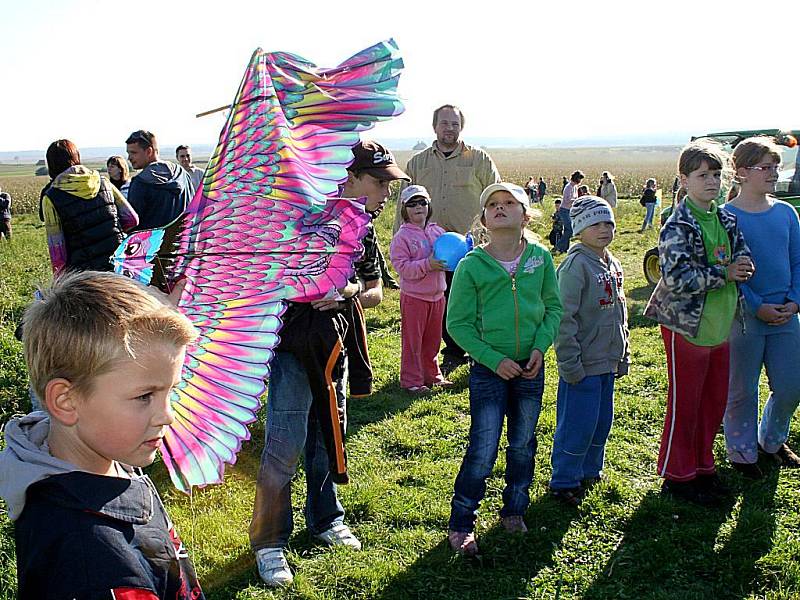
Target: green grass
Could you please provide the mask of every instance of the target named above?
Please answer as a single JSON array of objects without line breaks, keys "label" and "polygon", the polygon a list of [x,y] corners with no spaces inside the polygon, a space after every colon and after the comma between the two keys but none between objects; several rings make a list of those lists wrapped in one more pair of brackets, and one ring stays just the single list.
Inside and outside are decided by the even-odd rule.
[{"label": "green grass", "polygon": [[[772,469],[765,481],[747,482],[725,465],[720,473],[737,494],[720,509],[701,509],[660,498],[655,466],[664,410],[666,382],[662,344],[656,325],[640,316],[650,290],[642,276],[642,254],[656,243],[656,233],[638,234],[643,210],[631,199],[620,204],[618,236],[612,248],[625,265],[634,364],[629,375],[618,382],[614,425],[608,445],[604,482],[593,489],[580,509],[568,509],[551,501],[546,495],[555,413],[556,371],[552,353],[548,353],[536,472],[527,519],[529,535],[512,538],[504,534],[498,519],[504,459],[502,451],[490,480],[477,525],[482,554],[478,560],[464,560],[451,554],[445,540],[452,486],[465,449],[469,422],[465,366],[453,373],[457,388],[420,399],[402,395],[398,387],[399,311],[397,292],[388,291],[383,304],[367,312],[376,391],[371,397],[350,401],[348,446],[352,484],[339,487],[348,522],[365,545],[362,552],[322,548],[312,540],[303,527],[304,477],[300,471],[293,486],[296,530],[290,541],[289,561],[296,573],[295,585],[284,591],[268,591],[259,581],[247,537],[264,426],[258,422],[223,484],[196,491],[191,499],[174,491],[160,462],[149,469],[193,557],[207,596],[214,600],[282,598],[339,599],[476,598],[632,598],[792,599],[800,597],[800,474]],[[0,349],[3,367],[1,403],[25,404],[25,375],[19,345],[9,333],[36,281],[47,279],[43,232],[32,218],[19,219],[13,247],[0,247],[3,306],[0,315]],[[0,517],[0,597],[13,598],[14,568],[10,526]],[[391,206],[377,222],[382,246],[389,247]],[[789,444],[800,445],[800,429],[795,418]],[[717,454],[722,462],[725,451],[718,437]],[[548,228],[545,217],[539,229],[543,235]]]}]

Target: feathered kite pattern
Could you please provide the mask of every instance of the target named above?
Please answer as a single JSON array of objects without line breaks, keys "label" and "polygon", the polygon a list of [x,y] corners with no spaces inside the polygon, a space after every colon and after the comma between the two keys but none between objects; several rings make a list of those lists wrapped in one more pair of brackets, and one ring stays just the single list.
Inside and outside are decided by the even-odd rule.
[{"label": "feathered kite pattern", "polygon": [[232,106],[217,147],[206,168],[202,184],[183,216],[164,230],[137,232],[126,239],[114,255],[116,271],[148,283],[155,274],[169,286],[181,278],[188,278],[178,306],[202,333],[197,344],[188,350],[181,381],[171,400],[176,419],[165,436],[162,455],[173,482],[181,491],[222,481],[225,463],[233,464],[243,441],[250,438],[246,425],[255,420],[285,307],[285,300],[311,301],[344,286],[353,273],[353,262],[360,256],[369,218],[360,201],[334,198],[352,159],[351,147],[359,140],[359,132],[404,110],[395,90],[402,65],[395,42],[390,40],[364,50],[334,69],[321,69],[294,54],[254,52]]}]

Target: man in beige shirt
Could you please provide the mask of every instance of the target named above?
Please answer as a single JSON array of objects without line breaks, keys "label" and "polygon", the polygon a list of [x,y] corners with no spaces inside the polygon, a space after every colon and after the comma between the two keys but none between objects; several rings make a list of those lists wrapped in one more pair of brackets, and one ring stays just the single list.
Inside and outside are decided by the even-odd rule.
[{"label": "man in beige shirt", "polygon": [[[466,234],[469,230],[475,217],[480,211],[479,197],[486,186],[501,181],[499,172],[491,158],[484,150],[467,145],[459,138],[465,122],[461,109],[453,105],[443,105],[433,112],[433,128],[437,138],[431,146],[412,157],[405,170],[412,179],[411,183],[425,186],[430,194],[434,221],[446,230]],[[446,331],[446,313],[445,309],[443,328],[444,347],[442,370],[448,372],[465,361],[464,351],[455,342]],[[394,227],[395,232],[403,222],[398,201]],[[453,272],[446,272],[447,289],[445,293],[448,297]]]}]

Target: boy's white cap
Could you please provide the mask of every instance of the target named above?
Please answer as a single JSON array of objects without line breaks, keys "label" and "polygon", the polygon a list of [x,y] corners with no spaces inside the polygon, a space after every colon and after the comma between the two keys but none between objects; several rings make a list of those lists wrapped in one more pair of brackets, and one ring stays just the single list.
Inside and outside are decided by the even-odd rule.
[{"label": "boy's white cap", "polygon": [[572,223],[573,235],[578,235],[583,229],[597,223],[606,222],[610,222],[615,225],[615,220],[613,211],[608,203],[601,198],[595,196],[587,195],[576,199],[573,205],[570,209],[570,219]]},{"label": "boy's white cap", "polygon": [[403,189],[400,195],[401,204],[405,204],[415,197],[423,197],[427,199],[430,204],[431,198],[427,189],[421,185],[410,185]]},{"label": "boy's white cap", "polygon": [[487,201],[492,194],[498,191],[506,191],[512,194],[526,209],[530,208],[530,201],[527,192],[520,186],[512,183],[504,182],[500,182],[491,184],[484,189],[480,197],[480,203],[481,209],[484,209]]}]

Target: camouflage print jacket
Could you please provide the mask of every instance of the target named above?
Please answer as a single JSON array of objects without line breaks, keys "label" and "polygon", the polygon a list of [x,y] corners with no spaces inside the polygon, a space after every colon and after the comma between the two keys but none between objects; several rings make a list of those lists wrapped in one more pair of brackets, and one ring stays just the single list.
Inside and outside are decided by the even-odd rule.
[{"label": "camouflage print jacket", "polygon": [[[696,337],[698,330],[707,292],[724,286],[727,282],[726,264],[709,265],[700,227],[684,200],[666,222],[660,233],[659,255],[662,277],[652,294],[643,314],[674,331],[689,337]],[[736,217],[720,206],[717,213],[720,221],[727,233],[731,246],[732,262],[741,256],[752,256],[736,223]],[[742,295],[740,290],[737,313],[742,316]]]}]

